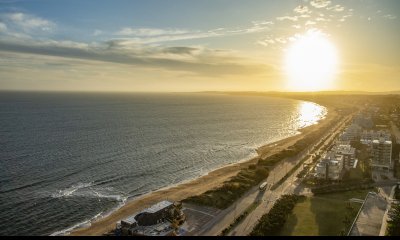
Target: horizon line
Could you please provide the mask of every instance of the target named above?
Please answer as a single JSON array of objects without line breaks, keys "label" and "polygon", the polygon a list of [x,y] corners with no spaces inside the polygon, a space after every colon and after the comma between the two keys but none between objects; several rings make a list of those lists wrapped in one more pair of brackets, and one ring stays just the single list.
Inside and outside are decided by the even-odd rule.
[{"label": "horizon line", "polygon": [[277,91],[273,90],[269,91],[241,91],[219,90],[215,90],[193,91],[107,91],[73,90],[26,90],[4,89],[0,89],[0,92],[12,92],[25,93],[23,92],[32,93],[92,93],[111,93],[130,94],[128,93],[135,94],[167,94],[176,93],[174,94],[183,93],[243,93],[248,93],[271,94],[310,94],[333,93],[356,94],[400,94],[400,90],[384,91],[369,91],[347,90],[332,90],[310,91]]}]

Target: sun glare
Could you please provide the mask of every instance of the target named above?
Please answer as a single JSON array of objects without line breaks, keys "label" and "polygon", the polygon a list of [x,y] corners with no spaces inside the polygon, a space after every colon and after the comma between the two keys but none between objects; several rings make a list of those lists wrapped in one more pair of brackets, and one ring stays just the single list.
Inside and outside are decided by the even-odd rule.
[{"label": "sun glare", "polygon": [[292,46],[290,46],[287,52],[285,62],[285,70],[288,77],[288,89],[295,91],[313,91],[326,90],[332,87],[332,82],[336,73],[338,60],[336,48],[323,34],[317,31],[308,31],[308,32],[294,41]]}]

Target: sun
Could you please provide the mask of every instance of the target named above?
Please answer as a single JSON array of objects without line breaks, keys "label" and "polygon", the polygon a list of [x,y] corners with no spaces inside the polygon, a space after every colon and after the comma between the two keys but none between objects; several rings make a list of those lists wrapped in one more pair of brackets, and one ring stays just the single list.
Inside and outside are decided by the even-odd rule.
[{"label": "sun", "polygon": [[287,51],[285,59],[285,71],[288,76],[288,89],[295,91],[317,91],[330,89],[337,70],[338,58],[336,48],[325,35],[318,31],[311,31],[311,30],[296,39]]}]

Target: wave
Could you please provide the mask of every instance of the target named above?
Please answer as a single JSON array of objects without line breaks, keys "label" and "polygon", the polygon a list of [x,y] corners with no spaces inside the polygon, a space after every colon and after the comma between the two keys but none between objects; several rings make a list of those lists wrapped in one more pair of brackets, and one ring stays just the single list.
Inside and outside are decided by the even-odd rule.
[{"label": "wave", "polygon": [[59,190],[58,192],[51,195],[51,197],[56,198],[68,197],[70,196],[77,191],[84,188],[88,188],[88,187],[92,186],[93,182],[89,182],[91,183],[79,183],[68,188],[63,190]]},{"label": "wave", "polygon": [[68,228],[63,230],[54,232],[55,233],[50,234],[50,236],[62,236],[67,235],[72,231],[76,229],[85,227],[89,227],[91,223],[92,222],[97,219],[101,217],[103,212],[100,212],[90,219],[84,221],[76,224],[71,227]]},{"label": "wave", "polygon": [[92,181],[91,183],[79,183],[68,188],[63,190],[59,190],[59,192],[51,195],[53,198],[76,197],[94,198],[101,199],[108,199],[116,201],[120,203],[117,206],[106,212],[102,211],[91,218],[78,223],[70,227],[63,230],[57,231],[51,234],[50,236],[60,236],[67,235],[74,230],[85,227],[90,227],[91,223],[99,219],[104,218],[108,216],[122,207],[127,203],[128,197],[121,193],[117,194],[113,193],[104,193],[113,191],[113,187],[103,188],[99,187],[97,190],[96,185],[94,185]]},{"label": "wave", "polygon": [[110,199],[115,200],[119,202],[124,202],[128,199],[127,198],[124,194],[120,192],[117,194],[115,193],[113,188],[111,187],[106,188],[98,187],[92,182],[88,183],[79,183],[63,190],[60,190],[56,193],[51,194],[52,199],[53,198],[78,197],[94,198],[103,199]]}]

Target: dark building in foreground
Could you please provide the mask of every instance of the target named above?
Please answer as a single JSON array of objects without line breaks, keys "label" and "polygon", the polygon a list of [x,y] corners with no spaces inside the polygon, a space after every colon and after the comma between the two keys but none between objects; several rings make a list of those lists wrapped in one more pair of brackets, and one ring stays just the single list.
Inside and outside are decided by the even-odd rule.
[{"label": "dark building in foreground", "polygon": [[125,236],[165,236],[174,235],[174,229],[172,225],[172,221],[177,218],[183,220],[184,218],[183,213],[179,209],[176,204],[169,201],[162,201],[144,210],[137,214],[131,216],[121,221],[120,226],[121,234]]}]

